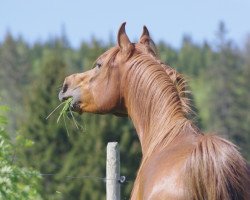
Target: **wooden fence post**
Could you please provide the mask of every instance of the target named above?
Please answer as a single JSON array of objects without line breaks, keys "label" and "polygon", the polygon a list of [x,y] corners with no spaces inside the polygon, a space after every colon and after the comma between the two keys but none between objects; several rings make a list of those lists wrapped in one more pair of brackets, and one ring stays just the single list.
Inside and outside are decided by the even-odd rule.
[{"label": "wooden fence post", "polygon": [[117,142],[109,142],[107,146],[107,151],[106,170],[106,199],[109,200],[120,200],[120,185],[119,181],[120,177],[120,157],[119,146]]}]

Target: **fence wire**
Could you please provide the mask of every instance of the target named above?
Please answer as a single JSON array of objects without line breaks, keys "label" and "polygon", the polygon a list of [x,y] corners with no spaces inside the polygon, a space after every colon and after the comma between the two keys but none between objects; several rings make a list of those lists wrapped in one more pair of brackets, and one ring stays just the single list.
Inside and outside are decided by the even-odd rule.
[{"label": "fence wire", "polygon": [[[118,178],[111,178],[101,177],[88,175],[84,175],[82,176],[66,176],[63,178],[68,179],[89,179],[105,182],[109,180],[115,180],[122,184],[126,183],[130,183],[134,181],[130,180],[126,180],[126,177],[124,176],[122,176]],[[56,176],[59,174],[55,173],[37,173],[37,175],[44,177],[49,177]],[[0,172],[0,174],[5,175],[5,174],[13,175],[17,175],[19,174],[15,174],[11,172]]]}]

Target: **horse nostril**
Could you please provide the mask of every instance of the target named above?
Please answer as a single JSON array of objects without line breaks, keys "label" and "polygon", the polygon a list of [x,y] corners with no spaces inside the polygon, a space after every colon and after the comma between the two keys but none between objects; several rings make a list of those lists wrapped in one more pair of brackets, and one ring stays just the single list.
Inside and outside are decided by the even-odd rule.
[{"label": "horse nostril", "polygon": [[69,96],[64,96],[63,91],[59,92],[58,96],[59,100],[63,102],[64,101],[65,101],[69,98],[71,97]]},{"label": "horse nostril", "polygon": [[65,93],[66,92],[68,88],[68,84],[64,84],[62,89],[62,93]]},{"label": "horse nostril", "polygon": [[66,97],[62,97],[62,101],[65,101],[71,97],[68,96]]}]

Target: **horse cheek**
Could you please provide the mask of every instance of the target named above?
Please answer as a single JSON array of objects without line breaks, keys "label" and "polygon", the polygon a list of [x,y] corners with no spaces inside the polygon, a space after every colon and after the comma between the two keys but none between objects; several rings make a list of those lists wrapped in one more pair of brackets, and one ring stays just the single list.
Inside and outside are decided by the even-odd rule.
[{"label": "horse cheek", "polygon": [[[116,88],[112,87],[100,87],[98,88],[97,88],[96,92],[94,92],[94,100],[95,101],[97,106],[100,113],[108,113],[112,112],[115,107],[116,107],[119,96]],[[105,85],[104,83],[103,85]]]}]

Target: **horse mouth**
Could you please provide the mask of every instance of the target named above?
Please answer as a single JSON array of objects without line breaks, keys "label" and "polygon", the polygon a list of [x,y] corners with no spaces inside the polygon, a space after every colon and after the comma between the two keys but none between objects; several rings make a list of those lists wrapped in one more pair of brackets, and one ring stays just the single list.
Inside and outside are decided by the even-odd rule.
[{"label": "horse mouth", "polygon": [[67,99],[72,98],[72,101],[71,101],[68,109],[71,111],[76,112],[80,114],[82,113],[81,106],[81,101],[78,101],[80,100],[76,97],[78,96],[68,94],[68,95],[63,94],[63,93],[64,92],[60,91],[58,96],[60,101],[63,102],[65,102]]},{"label": "horse mouth", "polygon": [[81,106],[80,107],[81,102],[79,101],[75,101],[74,103],[74,100],[73,100],[70,106],[70,110],[79,113],[77,114],[81,114],[82,113]]}]

